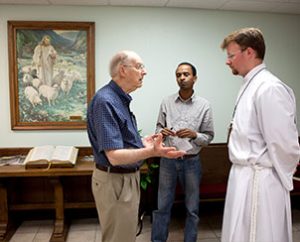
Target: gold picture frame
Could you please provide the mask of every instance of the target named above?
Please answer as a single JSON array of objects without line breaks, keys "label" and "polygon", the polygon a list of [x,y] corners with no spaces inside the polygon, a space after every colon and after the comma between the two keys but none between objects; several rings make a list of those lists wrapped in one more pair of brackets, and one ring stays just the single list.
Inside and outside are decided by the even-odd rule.
[{"label": "gold picture frame", "polygon": [[94,22],[72,22],[40,21],[8,21],[8,41],[10,92],[11,126],[11,130],[67,130],[86,129],[86,114],[88,104],[95,91],[95,26]]}]

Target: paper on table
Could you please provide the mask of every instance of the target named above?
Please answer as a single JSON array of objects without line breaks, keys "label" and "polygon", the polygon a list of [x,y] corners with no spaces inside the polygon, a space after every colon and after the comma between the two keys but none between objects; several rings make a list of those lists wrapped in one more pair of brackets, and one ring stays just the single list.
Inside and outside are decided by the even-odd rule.
[{"label": "paper on table", "polygon": [[23,155],[15,155],[13,156],[6,156],[0,157],[0,166],[11,165],[22,165],[25,159],[25,156]]}]

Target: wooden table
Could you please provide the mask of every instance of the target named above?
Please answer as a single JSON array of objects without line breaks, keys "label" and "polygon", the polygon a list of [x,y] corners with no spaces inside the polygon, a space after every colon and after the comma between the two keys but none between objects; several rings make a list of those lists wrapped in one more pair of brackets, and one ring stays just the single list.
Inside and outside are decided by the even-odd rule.
[{"label": "wooden table", "polygon": [[[79,149],[79,160],[74,168],[52,168],[49,170],[36,169],[26,170],[21,166],[14,166],[0,167],[0,241],[4,241],[8,240],[11,234],[10,225],[14,224],[10,215],[14,212],[21,211],[42,210],[47,209],[55,211],[55,221],[51,241],[65,241],[68,228],[68,224],[64,213],[66,209],[85,208],[95,208],[94,200],[92,195],[91,186],[91,178],[94,162],[83,162],[80,157],[88,156],[92,154],[91,147],[78,147]],[[226,144],[213,144],[201,150],[201,155],[203,176],[201,184],[201,200],[220,199],[224,199],[230,164]],[[154,209],[156,202],[157,185],[158,177],[153,178],[152,188],[141,192],[142,207]],[[0,148],[0,156],[26,155],[30,148],[21,148]],[[141,168],[141,173],[147,172],[147,166]],[[155,157],[154,160],[159,160]]]},{"label": "wooden table", "polygon": [[[8,241],[9,231],[12,224],[13,224],[9,216],[9,211],[20,211],[40,209],[55,209],[55,219],[53,232],[50,241],[65,241],[67,233],[68,227],[65,220],[64,211],[67,208],[93,208],[95,206],[90,189],[88,189],[90,194],[80,194],[76,197],[85,197],[85,199],[79,199],[77,202],[74,198],[74,194],[80,191],[72,188],[67,190],[76,190],[72,193],[67,195],[71,198],[66,200],[65,193],[65,186],[68,185],[81,177],[85,177],[85,182],[90,188],[90,181],[93,169],[94,163],[87,161],[79,161],[74,168],[52,168],[47,170],[45,169],[28,169],[26,170],[24,166],[4,166],[0,167],[0,241]],[[25,192],[23,188],[29,184],[22,184],[30,178],[29,187]],[[71,177],[71,182],[66,179]],[[35,188],[39,192],[33,192]],[[84,192],[85,188],[79,192]]]}]

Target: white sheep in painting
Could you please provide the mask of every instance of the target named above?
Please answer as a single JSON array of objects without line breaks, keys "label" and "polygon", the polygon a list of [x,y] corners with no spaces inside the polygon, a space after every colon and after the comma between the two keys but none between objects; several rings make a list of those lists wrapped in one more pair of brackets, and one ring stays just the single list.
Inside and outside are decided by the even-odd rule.
[{"label": "white sheep in painting", "polygon": [[74,70],[72,71],[71,72],[71,73],[73,77],[73,81],[79,81],[79,82],[83,81],[83,79],[79,71],[75,70]]},{"label": "white sheep in painting", "polygon": [[24,86],[26,86],[30,84],[32,82],[33,78],[30,74],[26,73],[23,75],[23,82]]},{"label": "white sheep in painting", "polygon": [[37,105],[42,103],[42,99],[41,101],[38,91],[35,88],[31,86],[27,86],[24,91],[25,97],[29,100],[33,107],[35,107]]},{"label": "white sheep in painting", "polygon": [[24,65],[21,69],[22,73],[31,73],[32,69],[33,68],[29,65],[25,66]]},{"label": "white sheep in painting", "polygon": [[54,84],[56,84],[60,85],[65,75],[65,71],[63,70],[59,70],[59,71],[54,77],[52,80],[53,85]]},{"label": "white sheep in painting", "polygon": [[58,96],[59,92],[59,86],[56,84],[54,84],[53,87],[52,87],[45,85],[41,85],[39,88],[39,94],[47,99],[48,101],[49,106],[50,106],[55,104],[55,100]]},{"label": "white sheep in painting", "polygon": [[75,70],[71,70],[69,69],[66,73],[66,77],[67,77],[73,81],[73,82],[75,81],[82,82],[83,80],[83,79],[79,71]]},{"label": "white sheep in painting", "polygon": [[73,80],[69,77],[67,77],[63,79],[60,86],[61,90],[63,91],[65,95],[68,95],[71,89],[73,84]]},{"label": "white sheep in painting", "polygon": [[32,84],[37,90],[38,88],[39,87],[41,83],[40,79],[36,78],[35,77],[32,81]]}]

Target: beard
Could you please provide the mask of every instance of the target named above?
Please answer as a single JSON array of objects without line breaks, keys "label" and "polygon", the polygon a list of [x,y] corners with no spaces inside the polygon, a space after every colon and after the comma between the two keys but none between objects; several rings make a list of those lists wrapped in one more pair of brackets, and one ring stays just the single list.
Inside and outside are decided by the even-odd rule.
[{"label": "beard", "polygon": [[231,68],[233,76],[234,75],[238,75],[239,73],[236,69],[232,68]]}]

